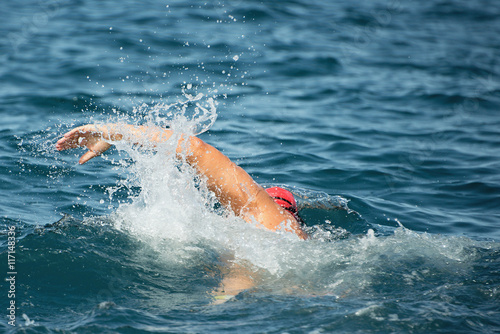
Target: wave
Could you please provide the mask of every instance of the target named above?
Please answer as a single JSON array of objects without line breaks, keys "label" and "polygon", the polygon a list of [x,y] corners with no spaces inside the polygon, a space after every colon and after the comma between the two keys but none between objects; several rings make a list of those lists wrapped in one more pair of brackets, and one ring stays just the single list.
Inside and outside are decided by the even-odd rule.
[{"label": "wave", "polygon": [[[500,254],[500,243],[488,241],[475,241],[465,237],[450,237],[415,232],[400,226],[385,236],[372,230],[332,242],[319,239],[304,241],[250,227],[245,222],[238,225],[221,217],[226,227],[208,235],[209,228],[200,225],[216,225],[214,220],[197,221],[198,229],[181,238],[179,231],[171,229],[170,216],[164,218],[162,229],[148,230],[156,224],[144,218],[140,223],[131,216],[127,227],[115,217],[97,217],[80,221],[68,215],[55,223],[36,227],[13,221],[3,221],[3,225],[16,225],[18,229],[20,291],[25,291],[21,310],[29,320],[36,313],[33,328],[73,330],[120,328],[126,315],[133,316],[127,325],[140,330],[145,324],[137,319],[147,319],[148,326],[172,326],[174,320],[158,315],[188,308],[210,308],[212,293],[222,281],[231,263],[239,263],[253,278],[255,286],[239,293],[234,300],[265,305],[285,300],[322,301],[342,305],[349,316],[371,319],[376,316],[388,320],[393,312],[407,312],[426,299],[437,306],[424,317],[429,321],[439,321],[442,315],[437,311],[443,307],[451,307],[461,300],[469,307],[482,307],[483,311],[492,312],[500,297],[495,273],[499,270],[497,258]],[[6,245],[2,243],[0,256],[6,255]],[[425,312],[425,308],[417,307],[417,312]],[[366,297],[371,301],[361,306]],[[45,307],[38,308],[42,300]]]}]

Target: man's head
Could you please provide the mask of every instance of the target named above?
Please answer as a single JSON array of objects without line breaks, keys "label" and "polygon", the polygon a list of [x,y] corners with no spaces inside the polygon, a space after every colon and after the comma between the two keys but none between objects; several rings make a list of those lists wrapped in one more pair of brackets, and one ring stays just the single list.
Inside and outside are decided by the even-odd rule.
[{"label": "man's head", "polygon": [[292,193],[289,191],[280,187],[273,187],[265,189],[268,194],[273,198],[276,203],[289,212],[295,217],[297,221],[302,223],[302,220],[298,214],[298,210],[296,201]]}]

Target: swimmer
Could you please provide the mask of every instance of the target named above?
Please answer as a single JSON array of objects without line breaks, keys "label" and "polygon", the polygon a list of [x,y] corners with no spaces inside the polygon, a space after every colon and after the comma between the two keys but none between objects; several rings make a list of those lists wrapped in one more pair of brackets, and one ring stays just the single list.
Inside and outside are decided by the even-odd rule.
[{"label": "swimmer", "polygon": [[[195,169],[197,173],[205,177],[208,189],[214,193],[221,204],[243,219],[248,222],[257,221],[269,230],[276,231],[282,226],[286,226],[285,230],[293,232],[301,239],[306,239],[307,235],[302,228],[301,221],[297,211],[297,205],[292,193],[282,188],[277,187],[265,189],[256,183],[251,176],[233,162],[219,150],[194,136],[181,136],[176,149],[177,157],[184,157],[185,161]],[[158,127],[117,124],[97,125],[90,124],[77,127],[66,133],[56,144],[56,149],[60,151],[80,147],[85,147],[89,150],[80,157],[79,163],[83,164],[91,159],[100,155],[112,146],[111,142],[124,140],[129,143],[138,145],[149,143],[155,145],[168,140],[174,134],[171,130]]]}]

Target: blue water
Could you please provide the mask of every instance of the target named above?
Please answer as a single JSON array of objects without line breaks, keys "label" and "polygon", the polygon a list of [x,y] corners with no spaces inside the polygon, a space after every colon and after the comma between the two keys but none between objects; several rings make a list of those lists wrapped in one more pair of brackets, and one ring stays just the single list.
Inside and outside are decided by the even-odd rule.
[{"label": "blue water", "polygon": [[[334,332],[391,333],[500,333],[500,61],[500,2],[491,0],[369,1],[168,1],[24,0],[2,2],[0,14],[0,166],[1,274],[8,279],[8,230],[15,228],[15,297],[9,297],[10,282],[0,282],[1,331],[28,333],[323,333]],[[206,112],[218,120],[200,137],[224,152],[264,185],[281,184],[295,191],[311,236],[305,243],[285,234],[264,231],[219,212],[185,169],[169,157],[122,145],[80,167],[77,163],[81,150],[57,152],[53,146],[60,136],[75,125],[106,121],[177,126],[183,131],[211,126],[195,115],[197,95]],[[229,301],[216,305],[212,296],[234,263],[255,281]],[[16,304],[15,323],[8,318],[11,301]],[[211,98],[217,110],[209,110]]]}]

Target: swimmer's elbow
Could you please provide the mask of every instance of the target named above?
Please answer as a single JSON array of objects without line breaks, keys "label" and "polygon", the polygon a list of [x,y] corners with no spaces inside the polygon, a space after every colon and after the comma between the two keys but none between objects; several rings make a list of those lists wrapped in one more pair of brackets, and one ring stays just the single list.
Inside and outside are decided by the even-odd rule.
[{"label": "swimmer's elbow", "polygon": [[181,138],[178,144],[177,150],[177,154],[183,155],[187,162],[191,164],[199,163],[200,158],[202,158],[205,154],[210,152],[213,147],[206,143],[202,140],[197,137],[193,136],[189,136],[188,138]]},{"label": "swimmer's elbow", "polygon": [[191,156],[194,160],[201,155],[201,153],[205,150],[206,152],[206,147],[209,145],[205,143],[205,142],[197,137],[193,136],[190,136],[187,140],[188,152],[187,152],[189,156]]}]

